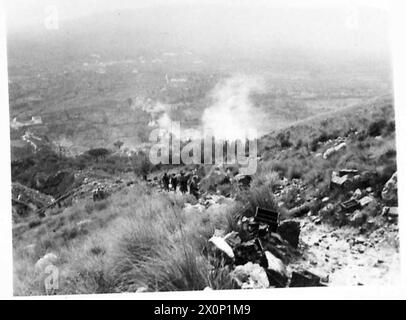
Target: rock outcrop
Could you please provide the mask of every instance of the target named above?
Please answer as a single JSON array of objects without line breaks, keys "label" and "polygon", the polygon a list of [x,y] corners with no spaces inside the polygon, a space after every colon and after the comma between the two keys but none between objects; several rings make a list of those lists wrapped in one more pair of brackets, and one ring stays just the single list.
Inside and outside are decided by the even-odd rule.
[{"label": "rock outcrop", "polygon": [[387,182],[384,187],[381,194],[382,198],[386,203],[391,204],[397,204],[398,199],[397,184],[397,172],[393,174],[393,175]]}]

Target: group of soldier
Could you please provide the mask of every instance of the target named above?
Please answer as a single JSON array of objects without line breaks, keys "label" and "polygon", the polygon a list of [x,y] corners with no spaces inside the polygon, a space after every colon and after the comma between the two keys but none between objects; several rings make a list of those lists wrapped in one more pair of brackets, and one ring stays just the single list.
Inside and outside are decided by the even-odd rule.
[{"label": "group of soldier", "polygon": [[92,194],[94,202],[103,200],[107,198],[107,194],[105,189],[100,186],[93,190],[93,194]]},{"label": "group of soldier", "polygon": [[165,172],[161,180],[164,191],[175,191],[179,190],[182,194],[186,194],[188,192],[198,198],[199,192],[199,178],[195,170],[192,175],[186,175],[183,170],[178,174],[169,174]]}]

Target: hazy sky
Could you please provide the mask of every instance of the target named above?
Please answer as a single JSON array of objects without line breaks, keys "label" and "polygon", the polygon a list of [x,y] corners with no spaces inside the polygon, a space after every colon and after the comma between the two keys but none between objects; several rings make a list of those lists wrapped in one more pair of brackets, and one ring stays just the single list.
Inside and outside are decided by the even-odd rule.
[{"label": "hazy sky", "polygon": [[192,4],[229,3],[247,2],[243,0],[226,1],[228,0],[5,0],[5,5],[8,15],[8,27],[14,29],[28,26],[34,24],[41,23],[45,15],[45,10],[47,6],[57,6],[61,20],[71,19],[92,14],[97,13],[129,8],[132,9],[161,5]]},{"label": "hazy sky", "polygon": [[[388,27],[386,14],[382,11],[361,6],[357,6],[353,4],[372,4],[377,1],[347,1],[343,0],[339,1],[295,0],[291,1],[239,0],[6,0],[8,32],[29,30],[33,26],[42,26],[46,17],[47,7],[52,6],[57,8],[60,21],[91,15],[97,13],[106,12],[128,8],[133,9],[154,6],[188,4],[192,4],[196,7],[209,4],[220,4],[229,6],[235,10],[237,16],[226,19],[223,23],[216,16],[210,26],[212,30],[207,30],[206,37],[216,37],[216,33],[222,33],[223,38],[234,39],[243,46],[254,46],[258,44],[268,43],[285,45],[289,46],[295,44],[299,47],[304,47],[316,50],[323,48],[333,49],[337,52],[348,50],[370,53],[385,54],[388,48]],[[295,12],[291,14],[289,10],[275,13],[272,7],[303,6],[308,9],[320,6],[326,7],[326,1],[331,6],[339,5],[340,11],[331,10],[325,11],[312,10]],[[185,16],[183,26],[193,28],[204,37],[203,30],[199,30],[199,23],[198,19]],[[206,17],[201,17],[203,23]]]},{"label": "hazy sky", "polygon": [[57,6],[61,20],[84,16],[99,12],[103,12],[127,8],[139,8],[151,6],[185,4],[201,5],[208,4],[226,4],[231,6],[248,4],[253,7],[258,6],[302,6],[309,7],[317,5],[330,6],[338,5],[342,6],[358,4],[366,4],[370,5],[376,3],[382,6],[382,1],[378,1],[370,0],[366,1],[358,0],[308,0],[304,1],[300,0],[4,0],[6,9],[8,14],[8,24],[9,28],[18,28],[34,24],[39,23],[44,19],[46,6]]}]

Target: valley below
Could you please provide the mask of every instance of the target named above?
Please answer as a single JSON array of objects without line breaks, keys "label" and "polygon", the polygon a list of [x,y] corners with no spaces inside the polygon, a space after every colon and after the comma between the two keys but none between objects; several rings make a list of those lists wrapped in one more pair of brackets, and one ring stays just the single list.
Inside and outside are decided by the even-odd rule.
[{"label": "valley below", "polygon": [[[378,55],[349,54],[351,41],[335,53],[310,45],[306,52],[299,44],[276,45],[279,40],[263,47],[260,40],[274,35],[266,29],[250,33],[252,25],[244,25],[248,35],[230,31],[241,23],[226,10],[224,34],[215,35],[216,13],[208,7],[207,20],[187,27],[177,11],[168,8],[156,11],[147,9],[63,21],[58,31],[32,30],[31,34],[18,33],[8,36],[8,54],[12,205],[12,214],[13,241],[14,295],[24,296],[212,290],[288,288],[294,287],[395,286],[400,276],[397,176],[396,126],[390,62]],[[207,136],[223,143],[219,161],[201,161],[207,153],[191,150],[195,160],[154,164],[150,152],[157,143],[152,137],[161,130],[172,141],[177,140],[182,148],[195,141],[199,147]],[[242,163],[230,163],[224,148],[238,141],[256,141],[255,172],[247,173]],[[311,35],[320,36],[323,28],[316,24]],[[50,269],[57,271],[57,277],[49,284]],[[176,124],[182,127],[178,136],[171,131]],[[187,7],[191,18],[201,14]],[[170,159],[175,159],[175,148],[171,144]]]}]

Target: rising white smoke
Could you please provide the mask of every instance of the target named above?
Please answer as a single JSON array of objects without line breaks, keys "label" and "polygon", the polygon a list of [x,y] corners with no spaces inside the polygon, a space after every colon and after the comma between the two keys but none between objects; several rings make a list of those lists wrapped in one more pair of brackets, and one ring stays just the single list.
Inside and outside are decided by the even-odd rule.
[{"label": "rising white smoke", "polygon": [[164,113],[157,121],[157,123],[159,127],[160,128],[167,131],[171,131],[172,123],[172,121],[167,113]]},{"label": "rising white smoke", "polygon": [[219,84],[215,87],[211,95],[214,101],[212,105],[204,111],[202,118],[203,131],[205,135],[211,134],[217,139],[231,140],[256,138],[254,132],[257,131],[261,123],[263,123],[265,116],[263,112],[254,106],[250,98],[250,94],[264,91],[264,83],[263,79],[245,76],[234,76]]},{"label": "rising white smoke", "polygon": [[259,93],[264,91],[264,83],[263,78],[243,76],[234,76],[219,83],[213,90],[210,95],[213,101],[212,105],[205,110],[202,117],[202,126],[198,131],[198,128],[188,128],[179,123],[181,131],[176,133],[174,123],[169,114],[170,107],[163,104],[156,104],[153,115],[155,125],[167,132],[171,132],[175,136],[179,136],[181,140],[185,141],[189,139],[198,139],[206,137],[214,137],[217,139],[227,140],[231,141],[257,138],[257,136],[263,126],[266,115],[260,108],[254,106],[250,96],[254,93]]}]

